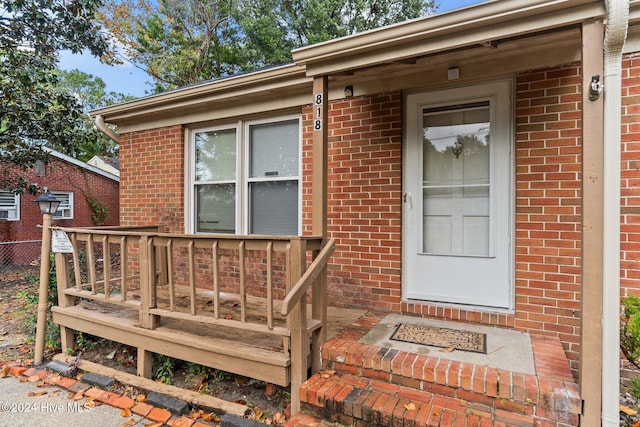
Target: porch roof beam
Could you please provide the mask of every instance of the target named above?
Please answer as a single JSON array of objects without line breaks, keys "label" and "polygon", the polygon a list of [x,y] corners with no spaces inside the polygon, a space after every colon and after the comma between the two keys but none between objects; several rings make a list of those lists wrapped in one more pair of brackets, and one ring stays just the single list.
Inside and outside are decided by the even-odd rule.
[{"label": "porch roof beam", "polygon": [[308,76],[342,73],[354,69],[401,61],[414,57],[443,52],[520,36],[533,33],[569,27],[589,20],[600,19],[604,16],[605,8],[601,1],[589,0],[558,0],[554,1],[530,0],[501,0],[482,4],[464,9],[418,19],[299,49],[293,51],[293,58],[297,64],[306,66]]}]

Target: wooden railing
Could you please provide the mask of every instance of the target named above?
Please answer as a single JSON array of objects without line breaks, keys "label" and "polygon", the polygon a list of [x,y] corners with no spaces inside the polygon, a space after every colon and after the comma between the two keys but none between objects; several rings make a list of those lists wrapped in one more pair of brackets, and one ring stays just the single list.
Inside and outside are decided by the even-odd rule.
[{"label": "wooden railing", "polygon": [[[53,228],[67,234],[73,247],[73,254],[56,254],[59,308],[72,307],[85,300],[138,310],[140,328],[154,330],[169,319],[189,324],[200,324],[275,337],[281,340],[283,353],[290,357],[290,380],[292,395],[292,412],[299,410],[298,388],[307,377],[309,366],[314,372],[321,369],[320,348],[326,338],[326,267],[334,248],[333,239],[325,243],[318,237],[278,236],[184,235],[159,233],[155,227],[141,228],[106,228],[96,229],[74,228]],[[152,371],[150,355],[144,350],[138,350],[138,374],[149,377]],[[62,348],[70,348],[73,338],[73,328],[61,327]],[[311,314],[307,313],[307,303],[311,303]]]}]

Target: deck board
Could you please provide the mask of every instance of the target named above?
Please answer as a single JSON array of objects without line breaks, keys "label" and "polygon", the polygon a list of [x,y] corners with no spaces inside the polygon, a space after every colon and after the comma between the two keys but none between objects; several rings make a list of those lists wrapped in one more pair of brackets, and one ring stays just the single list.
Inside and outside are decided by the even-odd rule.
[{"label": "deck board", "polygon": [[[81,299],[77,305],[69,307],[52,307],[54,322],[68,328],[161,354],[284,386],[288,385],[290,358],[283,350],[283,337],[244,330],[216,326],[178,319],[162,318],[160,326],[153,330],[140,327],[137,307],[110,304],[100,301]],[[364,314],[363,310],[328,307],[328,338],[334,336]],[[247,320],[260,321],[266,318],[266,300],[252,297],[247,300]],[[221,298],[221,316],[239,316],[240,309],[233,294],[223,294]],[[199,315],[212,316],[213,307],[205,302],[210,296],[206,291],[198,294]],[[190,301],[179,305],[178,311],[189,311]],[[273,319],[283,323],[285,319],[278,313]],[[158,306],[162,307],[163,293],[158,294]],[[274,310],[280,305],[278,301]]]}]

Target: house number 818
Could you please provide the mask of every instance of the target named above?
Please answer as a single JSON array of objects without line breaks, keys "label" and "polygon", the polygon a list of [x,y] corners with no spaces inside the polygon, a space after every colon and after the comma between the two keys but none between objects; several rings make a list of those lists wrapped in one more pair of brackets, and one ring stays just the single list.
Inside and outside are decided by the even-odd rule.
[{"label": "house number 818", "polygon": [[323,95],[321,94],[317,94],[315,95],[315,99],[314,101],[317,107],[316,110],[316,118],[314,122],[314,130],[321,130],[322,128],[322,108],[321,106],[323,102]]}]

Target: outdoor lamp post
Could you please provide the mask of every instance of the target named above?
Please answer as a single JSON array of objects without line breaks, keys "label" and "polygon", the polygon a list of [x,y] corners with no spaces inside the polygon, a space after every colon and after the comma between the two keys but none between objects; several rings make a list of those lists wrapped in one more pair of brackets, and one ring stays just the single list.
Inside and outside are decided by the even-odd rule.
[{"label": "outdoor lamp post", "polygon": [[42,233],[42,243],[41,256],[39,298],[37,309],[36,342],[35,347],[34,364],[38,365],[42,363],[44,355],[44,351],[46,324],[46,319],[48,308],[48,295],[51,241],[51,225],[52,217],[57,211],[60,201],[45,187],[43,192],[36,201],[43,216]]}]

